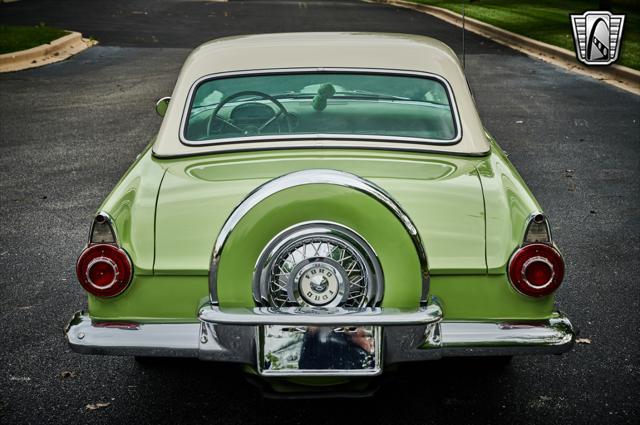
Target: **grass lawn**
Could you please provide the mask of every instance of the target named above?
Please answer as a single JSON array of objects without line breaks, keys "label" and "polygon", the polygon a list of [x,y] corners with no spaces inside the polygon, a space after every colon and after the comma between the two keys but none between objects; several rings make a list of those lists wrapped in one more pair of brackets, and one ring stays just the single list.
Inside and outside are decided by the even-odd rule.
[{"label": "grass lawn", "polygon": [[[598,10],[598,0],[589,1],[577,0],[564,1],[544,0],[474,0],[473,2],[465,1],[465,15],[518,34],[574,51],[570,13],[581,13],[588,10]],[[617,4],[622,3],[614,1],[613,13],[625,13],[626,17],[623,29],[622,44],[617,63],[640,70],[640,12],[637,6],[625,7]],[[422,3],[440,7],[461,13],[462,9],[462,0],[455,1],[449,0],[410,0],[418,3]],[[634,2],[624,2],[628,4]]]},{"label": "grass lawn", "polygon": [[6,26],[0,25],[0,54],[4,54],[27,49],[43,44],[48,43],[67,34],[66,31],[48,27],[44,25],[32,26]]}]

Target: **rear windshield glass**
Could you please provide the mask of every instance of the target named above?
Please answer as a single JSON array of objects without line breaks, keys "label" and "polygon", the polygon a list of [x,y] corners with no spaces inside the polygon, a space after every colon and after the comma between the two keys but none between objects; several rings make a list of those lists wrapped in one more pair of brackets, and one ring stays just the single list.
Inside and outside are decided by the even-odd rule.
[{"label": "rear windshield glass", "polygon": [[442,82],[434,78],[407,75],[310,72],[299,74],[277,74],[225,77],[206,81],[198,85],[192,97],[185,123],[184,138],[191,144],[206,144],[221,142],[230,142],[247,138],[298,138],[328,136],[366,138],[366,136],[417,139],[430,143],[447,143],[455,140],[458,132],[450,94]]}]

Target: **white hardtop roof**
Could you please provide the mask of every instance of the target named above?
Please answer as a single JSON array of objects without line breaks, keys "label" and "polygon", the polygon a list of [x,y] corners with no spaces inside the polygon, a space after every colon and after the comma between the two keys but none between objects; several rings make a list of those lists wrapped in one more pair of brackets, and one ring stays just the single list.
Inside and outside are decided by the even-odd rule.
[{"label": "white hardtop roof", "polygon": [[[195,49],[185,61],[172,95],[170,104],[153,147],[154,155],[161,157],[168,157],[245,150],[287,148],[354,147],[442,152],[471,155],[480,155],[489,151],[490,146],[479,118],[460,64],[454,52],[444,43],[428,37],[404,34],[329,32],[313,33],[283,33],[227,37],[208,42]],[[300,140],[243,141],[238,143],[201,146],[189,146],[180,141],[180,127],[189,94],[195,82],[205,77],[221,73],[290,68],[360,68],[382,70],[399,70],[435,74],[447,80],[453,92],[462,124],[462,138],[458,143],[450,145],[385,141],[349,140],[333,140],[329,137]]]}]

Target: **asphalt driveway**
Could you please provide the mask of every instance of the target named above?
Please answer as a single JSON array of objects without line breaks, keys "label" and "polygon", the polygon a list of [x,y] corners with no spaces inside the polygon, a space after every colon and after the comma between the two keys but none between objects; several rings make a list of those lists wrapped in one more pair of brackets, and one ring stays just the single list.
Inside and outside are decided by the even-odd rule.
[{"label": "asphalt driveway", "polygon": [[373,399],[276,401],[263,399],[234,367],[187,361],[166,361],[142,367],[131,358],[81,356],[68,350],[60,329],[73,312],[85,305],[85,297],[74,276],[74,261],[85,240],[92,214],[161,123],[153,111],[154,100],[170,93],[181,65],[191,49],[202,42],[223,35],[264,32],[338,30],[406,32],[434,36],[460,52],[460,29],[416,12],[355,1],[210,1],[186,0],[22,1],[0,5],[0,24],[46,24],[76,30],[99,40],[100,44],[64,62],[37,69],[0,75],[0,356],[0,418],[2,423],[165,423],[284,424],[367,423],[371,424],[482,423],[498,424],[637,423],[640,413],[640,341],[640,288],[640,98],[600,82],[553,67],[471,34],[467,39],[467,73],[485,126],[501,143],[552,220],[554,236],[567,259],[567,278],[557,297],[561,305],[591,344],[581,344],[562,357],[518,357],[504,370],[480,361],[452,360],[430,363],[400,372]]}]

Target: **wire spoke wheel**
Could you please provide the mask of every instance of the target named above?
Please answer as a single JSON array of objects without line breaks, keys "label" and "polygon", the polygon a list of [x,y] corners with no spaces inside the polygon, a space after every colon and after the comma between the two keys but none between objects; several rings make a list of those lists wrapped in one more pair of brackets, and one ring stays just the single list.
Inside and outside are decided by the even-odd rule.
[{"label": "wire spoke wheel", "polygon": [[293,306],[328,307],[362,307],[379,303],[382,295],[382,272],[374,252],[362,238],[350,229],[330,223],[314,223],[297,226],[282,233],[268,244],[256,267],[257,272],[254,278],[254,296],[258,303],[278,308]]}]

